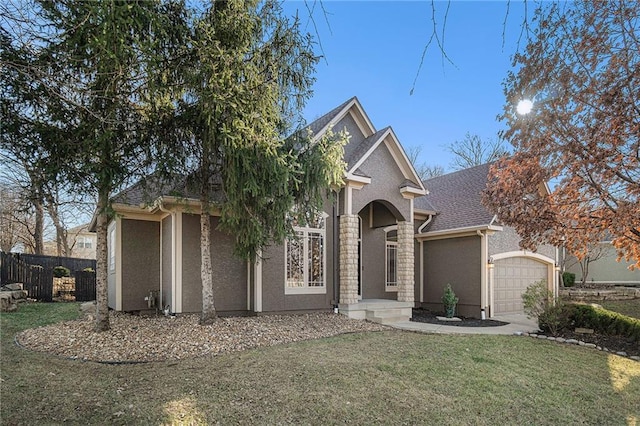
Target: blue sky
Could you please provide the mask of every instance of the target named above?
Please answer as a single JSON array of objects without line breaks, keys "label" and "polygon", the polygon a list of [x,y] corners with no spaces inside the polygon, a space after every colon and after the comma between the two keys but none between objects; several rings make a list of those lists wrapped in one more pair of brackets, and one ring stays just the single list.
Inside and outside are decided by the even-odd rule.
[{"label": "blue sky", "polygon": [[[450,170],[451,155],[442,146],[464,138],[465,133],[477,134],[484,139],[497,139],[497,132],[505,126],[495,118],[501,113],[505,100],[501,84],[511,66],[510,56],[516,51],[524,10],[522,2],[512,1],[508,7],[506,2],[452,1],[449,6],[443,48],[453,64],[446,61],[435,43],[428,49],[412,96],[410,94],[424,48],[432,32],[432,3],[428,1],[341,1],[323,0],[322,5],[316,2],[313,15],[325,57],[318,66],[313,98],[308,102],[304,117],[311,121],[353,96],[357,96],[377,130],[390,124],[406,150],[413,146],[422,146],[421,160],[430,165],[440,165]],[[307,23],[309,14],[304,1],[285,1],[285,11],[293,14],[297,8],[303,23]],[[434,5],[440,35],[447,2],[436,1]],[[312,23],[308,23],[307,32],[316,33]],[[510,15],[503,26],[507,9]],[[308,0],[309,8],[315,4]]]}]

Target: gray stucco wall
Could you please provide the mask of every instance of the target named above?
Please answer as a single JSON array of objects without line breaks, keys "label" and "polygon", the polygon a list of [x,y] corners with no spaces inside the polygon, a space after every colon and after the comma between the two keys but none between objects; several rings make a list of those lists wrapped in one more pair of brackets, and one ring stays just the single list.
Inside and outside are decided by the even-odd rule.
[{"label": "gray stucco wall", "polygon": [[[504,226],[502,231],[496,232],[492,235],[489,236],[488,245],[488,250],[489,256],[494,256],[492,255],[513,251],[520,251],[521,249],[519,245],[520,237],[512,227]],[[555,247],[548,245],[540,245],[536,252],[555,260]]]},{"label": "gray stucco wall", "polygon": [[161,307],[171,304],[172,298],[172,277],[173,273],[172,266],[172,248],[173,244],[172,237],[172,216],[168,216],[162,220],[161,224],[162,244],[162,282],[161,286],[162,290],[162,294]]},{"label": "gray stucco wall", "polygon": [[400,192],[400,186],[405,179],[395,162],[385,144],[381,143],[375,151],[365,161],[360,168],[367,176],[371,177],[371,183],[358,190],[353,190],[353,213],[358,212],[371,202],[377,200],[385,200],[394,206],[402,217],[398,220],[411,220],[410,211],[410,201],[403,198]]},{"label": "gray stucco wall", "polygon": [[[388,299],[397,300],[397,292],[388,292],[385,290],[386,274],[386,246],[385,233],[381,226],[385,226],[392,225],[396,223],[395,217],[383,206],[378,204],[373,210],[374,221],[374,227],[370,228],[370,210],[368,206],[363,209],[360,214],[362,222],[361,280],[362,284],[362,295],[363,299]],[[376,223],[381,227],[375,227]]]},{"label": "gray stucco wall", "polygon": [[[627,268],[634,262],[627,262],[623,259],[619,262],[616,261],[617,257],[616,250],[609,244],[605,243],[600,245],[602,253],[600,258],[589,263],[586,282],[618,284],[624,284],[628,283],[635,284],[640,284],[640,270],[636,269],[632,271]],[[580,283],[582,280],[583,273],[576,259],[569,255],[565,264],[565,270],[576,274],[576,283]]]},{"label": "gray stucco wall", "polygon": [[[232,237],[215,229],[218,224],[218,217],[211,217],[211,251],[212,271],[214,283],[214,302],[217,312],[247,311],[247,270],[246,263],[232,255],[234,241]],[[201,259],[200,246],[200,216],[191,214],[183,214],[182,221],[182,234],[183,238],[182,251],[183,262],[182,285],[182,312],[200,312],[202,307],[202,288],[200,274]]]},{"label": "gray stucco wall", "polygon": [[364,138],[364,136],[350,114],[348,114],[332,128],[336,133],[346,129],[350,136],[349,143],[345,147],[345,158],[349,158],[354,149],[358,146],[358,142],[362,141]]},{"label": "gray stucco wall", "polygon": [[149,309],[147,303],[144,299],[152,291],[158,291],[160,284],[160,222],[122,219],[121,223],[122,237],[121,243],[122,247],[122,311],[133,311]]},{"label": "gray stucco wall", "polygon": [[423,306],[434,311],[443,312],[443,307],[441,299],[446,285],[451,284],[453,290],[459,298],[457,313],[464,316],[475,317],[480,317],[481,287],[481,239],[475,235],[468,237],[428,241],[424,241],[424,301]]},{"label": "gray stucco wall", "polygon": [[333,244],[333,228],[334,224],[333,217],[332,200],[327,200],[324,205],[324,211],[329,215],[326,219],[325,228],[326,263],[325,272],[325,282],[326,294],[285,295],[285,249],[283,244],[274,245],[263,251],[264,260],[262,264],[262,272],[263,312],[297,311],[306,310],[327,310],[332,308],[333,294],[333,281],[334,277],[333,270],[334,261]]}]

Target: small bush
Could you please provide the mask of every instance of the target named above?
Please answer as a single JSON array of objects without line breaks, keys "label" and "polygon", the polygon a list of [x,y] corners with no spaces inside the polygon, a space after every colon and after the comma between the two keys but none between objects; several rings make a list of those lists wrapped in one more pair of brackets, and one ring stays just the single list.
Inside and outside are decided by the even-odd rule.
[{"label": "small bush", "polygon": [[573,287],[575,284],[575,274],[570,272],[563,272],[562,276],[563,284],[564,287]]},{"label": "small bush", "polygon": [[551,304],[542,312],[538,318],[538,325],[541,330],[554,336],[560,335],[562,331],[567,330],[572,328],[573,322],[570,309],[568,307],[564,302],[557,300],[555,304]]},{"label": "small bush", "polygon": [[553,303],[553,293],[547,288],[546,281],[544,279],[534,283],[527,287],[526,291],[522,295],[524,310],[528,318],[539,318],[542,313]]},{"label": "small bush", "polygon": [[598,307],[590,305],[576,304],[571,305],[569,314],[572,322],[575,327],[591,328],[598,333],[608,335],[615,335],[627,337],[637,342],[640,342],[640,320]]},{"label": "small bush", "polygon": [[57,266],[53,268],[53,274],[55,278],[69,277],[70,275],[70,270],[67,268],[63,266]]},{"label": "small bush", "polygon": [[448,318],[452,318],[455,314],[455,309],[459,299],[455,294],[449,283],[445,288],[443,298],[442,296],[442,301],[444,305],[445,315]]}]

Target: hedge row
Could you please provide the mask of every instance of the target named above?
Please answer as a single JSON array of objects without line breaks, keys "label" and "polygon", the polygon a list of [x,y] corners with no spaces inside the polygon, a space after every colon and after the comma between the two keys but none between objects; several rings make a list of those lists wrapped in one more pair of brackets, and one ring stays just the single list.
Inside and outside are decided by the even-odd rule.
[{"label": "hedge row", "polygon": [[578,304],[573,304],[568,306],[570,319],[574,326],[593,329],[595,332],[607,335],[616,335],[628,337],[634,341],[640,342],[640,320],[601,308],[590,305]]}]

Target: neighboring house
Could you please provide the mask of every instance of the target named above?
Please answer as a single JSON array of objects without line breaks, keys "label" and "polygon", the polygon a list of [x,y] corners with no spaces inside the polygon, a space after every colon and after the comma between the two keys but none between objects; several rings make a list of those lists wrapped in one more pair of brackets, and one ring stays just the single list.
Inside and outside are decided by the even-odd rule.
[{"label": "neighboring house", "polygon": [[[358,100],[354,97],[310,124],[311,132],[318,137],[332,127],[336,132],[346,128],[350,136],[345,152],[344,184],[326,201],[323,213],[313,225],[295,228],[298,238],[268,247],[256,263],[242,261],[232,255],[234,238],[215,229],[219,214],[212,214],[211,246],[215,304],[219,313],[251,313],[338,309],[353,318],[368,318],[382,322],[409,318],[416,303],[438,309],[444,285],[450,283],[461,298],[460,315],[480,317],[483,307],[488,317],[495,313],[521,311],[518,301],[525,282],[521,279],[516,286],[506,283],[517,272],[535,278],[544,277],[555,290],[554,253],[536,254],[517,250],[517,238],[498,225],[480,204],[480,194],[486,183],[487,165],[428,181],[434,188],[429,196],[391,127],[376,130]],[[170,186],[145,190],[141,184],[134,185],[114,197],[115,218],[108,226],[109,307],[121,311],[145,310],[150,292],[159,292],[159,304],[175,313],[200,312],[201,304],[199,203],[190,189],[189,179]],[[456,197],[464,199],[464,209],[448,203]],[[453,176],[462,177],[452,186],[437,186],[451,180]],[[435,191],[450,191],[447,197],[439,197]],[[215,193],[212,199],[222,201],[222,193]]]},{"label": "neighboring house", "polygon": [[[67,232],[67,239],[70,252],[68,257],[88,259],[96,259],[96,233],[89,230],[91,224],[87,223],[70,229]],[[57,248],[56,241],[44,241],[44,254],[52,256],[57,256]]]},{"label": "neighboring house", "polygon": [[577,258],[567,253],[565,263],[565,271],[574,273],[576,277],[575,281],[576,285],[580,284],[583,280],[584,273],[582,268],[586,265],[587,268],[585,284],[594,285],[627,285],[640,286],[640,269],[629,270],[629,266],[636,262],[626,261],[623,259],[617,262],[617,253],[610,241],[603,241],[595,246],[590,253],[590,260],[582,259],[583,267],[581,267],[580,262]]},{"label": "neighboring house", "polygon": [[421,281],[416,299],[425,307],[437,310],[442,306],[441,298],[446,285],[450,283],[459,300],[458,311],[460,315],[478,317],[484,309],[486,316],[523,312],[521,296],[526,287],[535,282],[544,279],[550,289],[557,295],[557,250],[551,246],[540,247],[536,253],[519,249],[520,238],[513,228],[501,225],[496,216],[489,212],[481,203],[481,196],[487,184],[490,164],[485,164],[426,180],[424,183],[429,192],[427,196],[417,199],[415,205],[416,214],[427,216],[427,220],[417,228],[416,236],[418,246],[416,258],[420,259],[417,283]]}]

